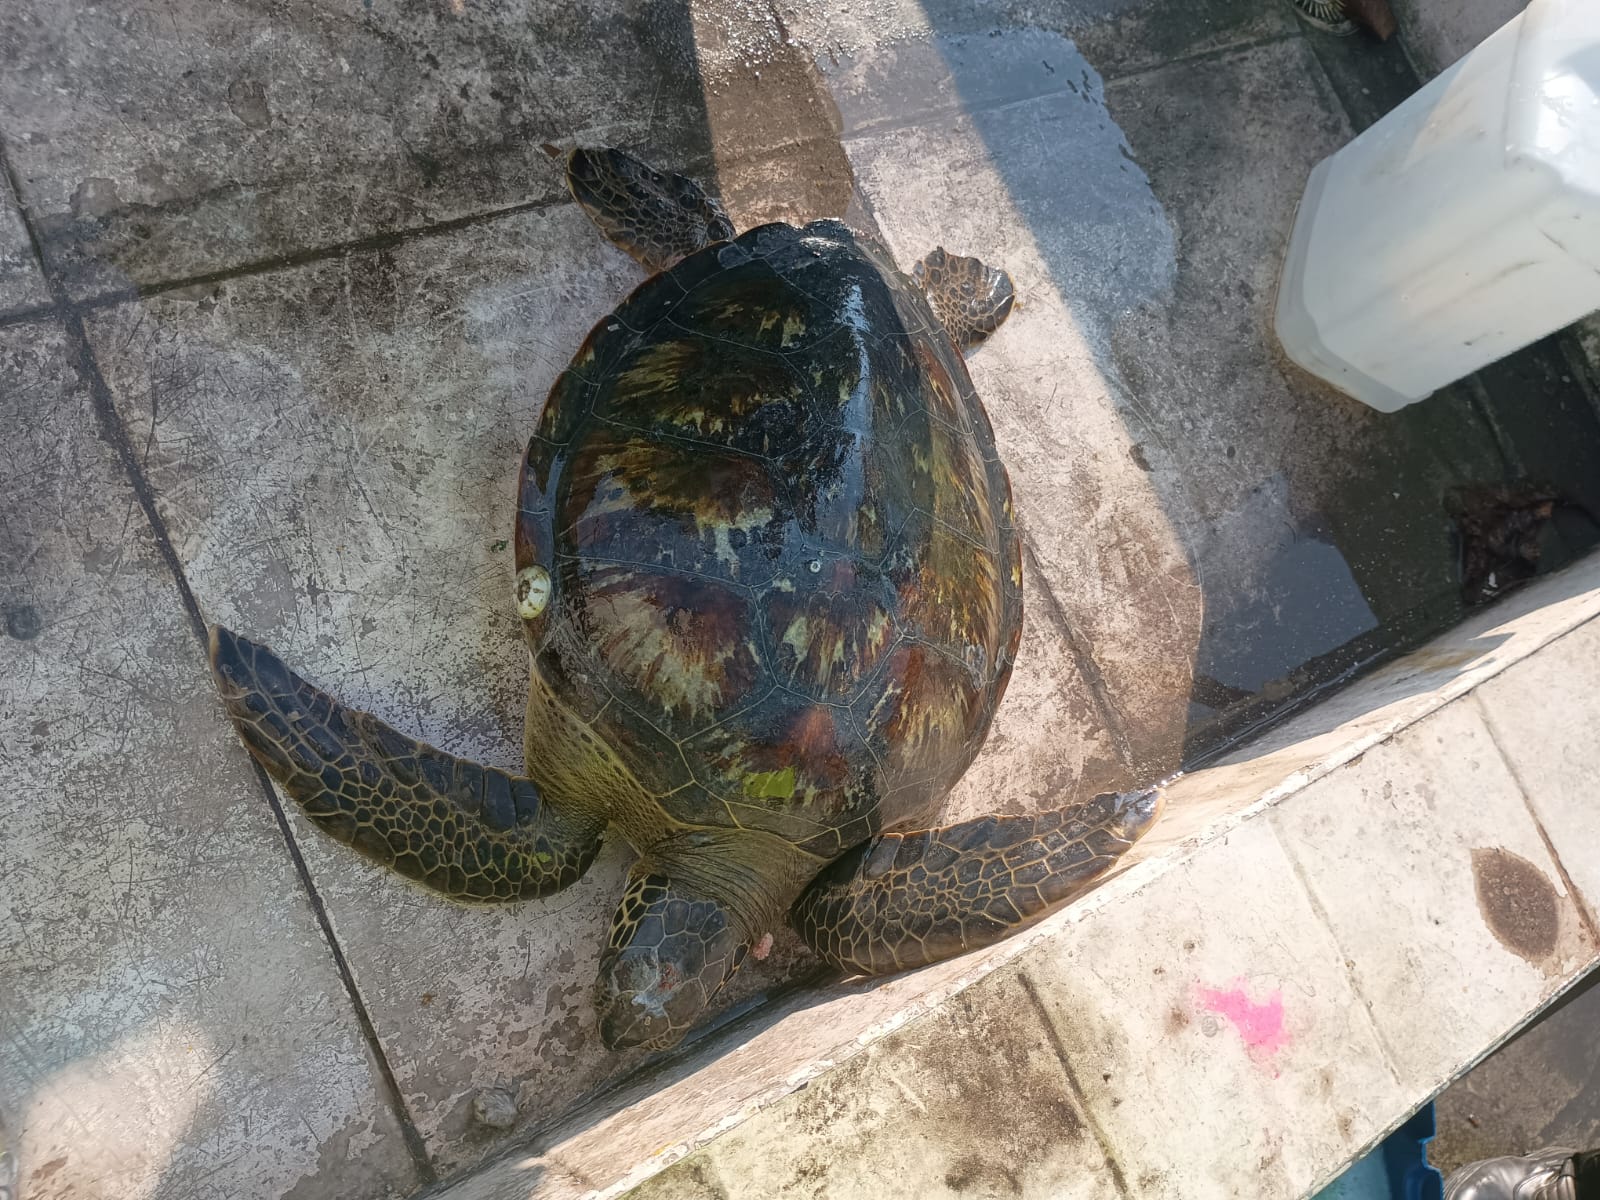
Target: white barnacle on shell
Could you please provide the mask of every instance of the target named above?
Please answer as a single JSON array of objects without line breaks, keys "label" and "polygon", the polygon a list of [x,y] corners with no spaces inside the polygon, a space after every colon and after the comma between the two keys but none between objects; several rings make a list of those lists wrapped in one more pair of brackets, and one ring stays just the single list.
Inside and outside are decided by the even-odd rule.
[{"label": "white barnacle on shell", "polygon": [[551,593],[551,579],[548,571],[542,566],[536,564],[525,567],[518,572],[516,578],[515,593],[518,615],[525,620],[531,620],[540,616],[548,604]]}]

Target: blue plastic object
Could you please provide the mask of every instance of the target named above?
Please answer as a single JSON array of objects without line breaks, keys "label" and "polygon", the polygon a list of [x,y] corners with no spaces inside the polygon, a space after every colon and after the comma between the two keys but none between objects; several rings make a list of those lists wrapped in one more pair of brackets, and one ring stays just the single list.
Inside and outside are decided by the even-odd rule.
[{"label": "blue plastic object", "polygon": [[1351,1166],[1340,1178],[1317,1194],[1314,1200],[1443,1200],[1443,1177],[1427,1161],[1426,1146],[1436,1133],[1436,1114],[1431,1102],[1410,1118],[1374,1150]]}]

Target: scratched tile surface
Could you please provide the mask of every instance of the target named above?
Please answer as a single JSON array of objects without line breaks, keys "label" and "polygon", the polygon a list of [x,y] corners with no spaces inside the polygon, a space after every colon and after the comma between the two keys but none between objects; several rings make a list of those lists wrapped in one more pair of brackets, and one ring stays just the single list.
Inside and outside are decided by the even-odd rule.
[{"label": "scratched tile surface", "polygon": [[0,778],[0,1136],[10,1136],[22,1194],[32,1200],[124,1196],[292,1196],[310,1200],[404,1195],[419,1182],[327,944],[312,914],[266,800],[212,701],[203,653],[120,464],[98,432],[88,389],[70,365],[67,338],[54,323],[31,323],[0,330],[0,424],[10,431],[0,456]]},{"label": "scratched tile surface", "polygon": [[49,302],[49,295],[25,226],[8,181],[0,177],[0,316],[44,305]]},{"label": "scratched tile surface", "polygon": [[682,159],[704,154],[703,125],[685,5],[525,0],[491,6],[457,0],[397,5],[367,0],[132,4],[63,6],[50,0],[16,0],[0,19],[0,125],[50,259],[75,295],[198,275],[305,250],[548,198],[562,186],[540,144],[574,139],[655,143]]}]

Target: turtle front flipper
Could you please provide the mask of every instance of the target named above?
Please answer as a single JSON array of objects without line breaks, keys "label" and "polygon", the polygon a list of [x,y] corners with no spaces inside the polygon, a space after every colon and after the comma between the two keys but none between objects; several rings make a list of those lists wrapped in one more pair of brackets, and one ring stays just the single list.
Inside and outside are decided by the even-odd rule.
[{"label": "turtle front flipper", "polygon": [[705,246],[734,237],[734,227],[719,203],[691,178],[659,171],[619,150],[578,148],[568,156],[567,181],[573,196],[606,237],[652,272],[663,272],[684,257]]},{"label": "turtle front flipper", "polygon": [[1015,303],[1015,291],[1009,275],[1002,269],[991,267],[976,258],[952,255],[939,246],[915,265],[913,275],[923,289],[935,314],[956,346],[964,351],[977,345],[998,329],[1010,314]]},{"label": "turtle front flipper", "polygon": [[886,974],[938,961],[999,941],[1076,897],[1114,865],[1153,824],[1161,807],[1161,788],[1117,794],[1104,794],[1083,805],[1026,816],[992,816],[922,832],[884,835],[856,847],[819,874],[791,909],[791,922],[811,948],[833,967],[864,975]]},{"label": "turtle front flipper", "polygon": [[210,632],[210,660],[223,702],[248,750],[319,827],[372,859],[449,896],[464,901],[507,901],[553,893],[579,879],[597,854],[605,819],[550,806],[532,781],[456,758],[401,734],[368,713],[347,708],[294,673],[268,649],[219,626]]}]

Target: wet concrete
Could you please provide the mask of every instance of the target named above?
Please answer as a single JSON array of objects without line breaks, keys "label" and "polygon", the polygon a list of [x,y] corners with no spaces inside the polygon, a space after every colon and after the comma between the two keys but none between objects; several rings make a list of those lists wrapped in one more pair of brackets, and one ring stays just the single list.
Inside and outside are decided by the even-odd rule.
[{"label": "wet concrete", "polygon": [[[29,229],[0,204],[0,316],[63,296],[77,364],[126,450],[115,462],[203,617],[246,629],[338,696],[455,752],[515,768],[526,670],[509,604],[513,467],[548,386],[586,332],[639,278],[566,200],[546,145],[612,141],[715,182],[739,224],[842,214],[883,237],[904,265],[937,244],[1006,264],[1018,280],[1022,308],[971,364],[1011,468],[1028,545],[1028,624],[1019,669],[987,750],[949,803],[953,815],[1060,804],[1203,757],[1350,671],[1452,622],[1462,611],[1445,496],[1460,484],[1538,475],[1592,503],[1600,419],[1563,342],[1391,417],[1335,396],[1282,361],[1269,333],[1276,274],[1306,171],[1367,120],[1355,50],[1307,35],[1282,4],[1127,0],[771,6],[751,0],[656,3],[228,3],[79,9],[26,0],[0,14],[0,138]],[[324,908],[354,991],[329,993],[342,1021],[370,1016],[370,1042],[399,1089],[361,1152],[410,1163],[399,1130],[414,1127],[423,1169],[450,1171],[477,1161],[509,1135],[472,1117],[484,1088],[511,1099],[516,1130],[544,1123],[638,1063],[599,1048],[586,993],[626,859],[614,848],[568,893],[512,908],[461,910],[401,883],[326,842],[291,810],[286,840],[256,848]],[[168,755],[218,733],[200,699],[153,735]],[[740,983],[735,1002],[806,969],[791,939]],[[232,750],[237,778],[179,785],[264,810],[269,801]],[[7,599],[12,641],[47,622],[37,604]],[[114,749],[137,723],[116,709],[95,736]],[[124,780],[111,781],[129,814],[155,802]],[[176,589],[147,606],[187,630]],[[15,655],[0,660],[6,687],[29,675]],[[192,1135],[180,1129],[160,1152],[180,1160]],[[55,493],[26,493],[19,511],[47,510]],[[254,912],[217,904],[217,915],[249,928]],[[79,983],[51,978],[52,995],[78,997]],[[7,1097],[0,1113],[13,1125],[27,1101]]]},{"label": "wet concrete", "polygon": [[1593,1034],[1600,1017],[1600,976],[1592,975],[1539,1020],[1442,1093],[1437,1101],[1438,1135],[1429,1150],[1430,1161],[1446,1173],[1466,1163],[1507,1154],[1521,1154],[1559,1145],[1579,1150],[1600,1148],[1600,1044]]},{"label": "wet concrete", "polygon": [[1556,947],[1560,923],[1559,897],[1542,872],[1524,859],[1499,847],[1474,849],[1472,856],[1473,877],[1480,910],[1489,929],[1504,946],[1536,965],[1548,959]]}]

